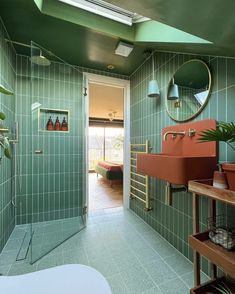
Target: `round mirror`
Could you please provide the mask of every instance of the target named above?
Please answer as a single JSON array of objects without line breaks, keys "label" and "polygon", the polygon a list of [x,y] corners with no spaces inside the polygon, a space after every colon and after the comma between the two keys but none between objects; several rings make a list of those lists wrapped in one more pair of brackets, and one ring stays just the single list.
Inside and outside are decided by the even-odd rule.
[{"label": "round mirror", "polygon": [[166,105],[168,113],[173,120],[178,121],[186,121],[191,119],[198,115],[205,106],[207,102],[209,96],[211,85],[211,75],[208,67],[203,61],[199,60],[191,60],[184,63],[175,73],[170,81],[168,88],[166,100]]}]

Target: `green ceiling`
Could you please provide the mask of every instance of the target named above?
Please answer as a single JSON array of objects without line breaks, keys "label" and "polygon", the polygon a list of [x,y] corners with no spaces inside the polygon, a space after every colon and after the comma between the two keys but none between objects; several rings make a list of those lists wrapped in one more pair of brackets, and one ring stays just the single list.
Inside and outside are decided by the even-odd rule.
[{"label": "green ceiling", "polygon": [[210,81],[208,69],[205,65],[205,64],[196,60],[192,60],[189,62],[185,62],[182,66],[178,68],[174,75],[174,83],[180,86],[186,87],[194,89],[203,89],[208,88],[209,84],[209,79]]},{"label": "green ceiling", "polygon": [[[187,32],[191,34],[212,42],[213,45],[196,46],[196,52],[204,54],[223,56],[235,56],[235,32],[234,34],[235,20],[234,14],[235,8],[235,0],[229,0],[224,1],[218,0],[143,0],[105,0],[110,3],[117,4],[121,7],[131,10],[135,9],[135,12],[143,15],[152,19]],[[194,45],[190,46],[186,45],[184,52],[195,53]]]},{"label": "green ceiling", "polygon": [[[216,43],[215,40],[218,36],[218,32],[211,34],[205,34],[204,32],[209,30],[204,22],[204,31],[200,28],[202,27],[201,20],[205,18],[204,10],[197,15],[198,31],[196,30],[193,15],[197,13],[195,1],[183,0],[179,1],[182,5],[169,9],[168,2],[175,6],[175,1],[169,0],[160,1],[152,0],[139,1],[135,0],[130,0],[126,1],[118,0],[108,1],[145,16],[149,16],[157,21],[150,21],[140,24],[136,24],[131,27],[90,13],[63,3],[57,0],[0,0],[0,6],[1,16],[10,36],[12,40],[29,44],[31,40],[37,43],[51,51],[69,63],[99,70],[107,70],[107,65],[112,64],[116,67],[112,72],[128,75],[132,73],[144,60],[143,52],[147,49],[153,49],[183,52],[187,52],[207,54],[232,55],[232,50],[229,50],[228,45]],[[125,40],[134,43],[134,49],[128,58],[115,55],[114,51],[119,40]],[[16,46],[17,53],[29,54],[29,50],[20,46]],[[188,15],[184,9],[189,9],[189,1],[192,5]],[[224,37],[227,41],[228,33],[220,35],[220,39]],[[209,41],[215,42],[218,46],[212,45]],[[164,8],[168,9],[169,17]],[[215,11],[213,4],[212,11]],[[205,5],[206,10],[209,5]],[[214,0],[213,3],[218,1]]]}]

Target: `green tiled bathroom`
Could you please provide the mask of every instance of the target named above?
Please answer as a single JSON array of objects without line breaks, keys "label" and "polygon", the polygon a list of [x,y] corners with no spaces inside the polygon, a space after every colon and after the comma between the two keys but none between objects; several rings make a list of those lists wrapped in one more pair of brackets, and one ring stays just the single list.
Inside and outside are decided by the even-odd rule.
[{"label": "green tiled bathroom", "polygon": [[[233,24],[234,3],[203,3],[184,0],[180,1],[94,0],[1,0],[0,5],[0,230],[0,294],[36,293],[133,294],[235,293],[235,198],[234,177],[235,145],[235,64]],[[90,84],[122,87],[124,95],[124,114],[121,121],[124,126],[123,161],[123,205],[106,208],[92,209],[89,201],[88,142]],[[208,131],[217,137],[205,136]],[[115,188],[115,184],[108,186],[109,191]],[[118,122],[114,117],[107,123]],[[205,141],[199,140],[204,134]],[[97,173],[96,183],[100,183]]]}]

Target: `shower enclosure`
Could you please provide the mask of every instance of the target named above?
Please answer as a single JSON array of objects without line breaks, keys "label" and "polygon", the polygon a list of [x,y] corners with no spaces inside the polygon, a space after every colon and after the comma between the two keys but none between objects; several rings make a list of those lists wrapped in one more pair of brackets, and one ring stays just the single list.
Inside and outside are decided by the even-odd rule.
[{"label": "shower enclosure", "polygon": [[32,41],[31,46],[30,68],[31,76],[29,115],[29,125],[25,124],[23,132],[27,129],[28,135],[26,144],[31,144],[31,175],[27,184],[31,193],[25,204],[30,212],[31,223],[30,228],[31,245],[30,250],[31,264],[40,258],[70,237],[85,227],[86,211],[85,186],[85,122],[84,99],[82,92],[82,73],[75,67],[68,64]]}]

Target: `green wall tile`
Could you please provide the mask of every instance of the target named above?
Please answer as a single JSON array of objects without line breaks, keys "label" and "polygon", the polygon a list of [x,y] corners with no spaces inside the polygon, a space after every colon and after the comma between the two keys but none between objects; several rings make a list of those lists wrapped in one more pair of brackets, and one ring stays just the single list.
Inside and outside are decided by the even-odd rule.
[{"label": "green wall tile", "polygon": [[[151,60],[149,59],[130,77],[131,89],[131,143],[144,143],[148,138],[152,147],[152,152],[161,152],[161,132],[162,128],[176,123],[168,117],[165,107],[165,97],[168,84],[173,74],[180,65],[186,61],[197,58],[205,61],[208,65],[212,74],[212,91],[207,105],[201,113],[195,120],[199,120],[207,118],[213,118],[217,120],[234,121],[235,113],[235,78],[234,74],[235,70],[235,63],[233,58],[226,58],[211,56],[201,56],[177,53],[173,53],[155,52],[155,71],[161,93],[160,99],[147,98],[147,88],[148,82],[152,77]],[[192,195],[189,193],[175,193],[173,196],[173,207],[168,207],[164,205],[164,182],[159,180],[150,179],[150,197],[154,199],[152,211],[143,215],[144,211],[143,205],[136,200],[131,200],[130,208],[151,225],[174,246],[187,257],[192,261],[192,251],[188,245],[188,235],[192,233]],[[219,158],[220,161],[235,160],[234,152],[228,149],[227,145],[220,143]],[[201,213],[201,225],[204,230],[206,227],[206,221],[208,209],[208,201],[205,199],[201,199],[202,204]],[[208,266],[206,261],[203,261],[203,269],[208,273]],[[229,209],[224,209],[219,205],[218,212],[224,211],[226,213]],[[152,218],[157,225],[153,226]],[[232,211],[234,215],[234,207]]]},{"label": "green wall tile", "polygon": [[[4,246],[15,225],[15,212],[11,202],[12,196],[13,198],[14,188],[13,190],[15,178],[14,171],[12,165],[12,160],[14,159],[9,160],[4,157],[3,154],[2,148],[0,148],[0,157],[2,157],[0,164],[0,232],[0,253]],[[11,89],[15,93],[15,81],[16,75],[15,71],[16,65],[15,52],[13,48],[10,44],[5,42],[5,38],[8,38],[7,31],[6,33],[5,28],[0,19],[0,84],[3,84],[7,88]],[[8,127],[10,130],[14,128],[15,116],[15,95],[11,96],[5,95],[0,92],[0,112],[5,112],[6,118],[4,121],[4,126]],[[15,150],[12,150],[14,158]]]}]

